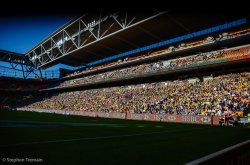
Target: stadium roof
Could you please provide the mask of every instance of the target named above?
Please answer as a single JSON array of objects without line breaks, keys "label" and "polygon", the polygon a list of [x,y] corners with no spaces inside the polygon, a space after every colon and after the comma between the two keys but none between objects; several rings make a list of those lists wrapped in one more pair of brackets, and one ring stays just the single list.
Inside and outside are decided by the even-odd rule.
[{"label": "stadium roof", "polygon": [[102,59],[112,56],[117,55],[120,57],[128,55],[130,53],[124,54],[124,53],[132,50],[139,49],[148,45],[168,40],[208,28],[220,25],[223,26],[226,24],[239,19],[247,17],[246,15],[235,15],[206,13],[190,14],[180,14],[172,12],[152,12],[154,11],[145,13],[140,12],[128,13],[98,13],[86,14],[71,21],[46,38],[26,53],[29,58],[36,66],[44,68],[60,63],[76,67],[78,66],[94,64]]},{"label": "stadium roof", "polygon": [[22,54],[18,53],[5,50],[0,49],[0,61],[5,62],[7,62],[14,65],[19,64],[31,65],[30,61],[28,61],[28,59],[23,55],[25,54]]}]

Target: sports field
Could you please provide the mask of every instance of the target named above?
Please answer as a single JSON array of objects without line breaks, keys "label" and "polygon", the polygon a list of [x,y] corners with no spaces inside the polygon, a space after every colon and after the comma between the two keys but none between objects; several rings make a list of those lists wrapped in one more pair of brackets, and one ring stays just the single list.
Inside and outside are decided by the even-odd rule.
[{"label": "sports field", "polygon": [[49,114],[33,112],[28,112],[0,110],[0,130],[1,134],[0,145],[0,149],[1,163],[12,160],[23,159],[36,159],[36,164],[75,164],[90,165],[95,164],[99,165],[108,164],[113,164],[117,165],[122,164],[126,165],[131,164],[150,164],[154,165],[159,164],[183,164],[206,155],[246,140],[250,139],[250,128],[242,127],[234,128],[204,125],[183,124],[122,120],[114,119],[92,118],[77,116],[70,116],[54,114]]}]

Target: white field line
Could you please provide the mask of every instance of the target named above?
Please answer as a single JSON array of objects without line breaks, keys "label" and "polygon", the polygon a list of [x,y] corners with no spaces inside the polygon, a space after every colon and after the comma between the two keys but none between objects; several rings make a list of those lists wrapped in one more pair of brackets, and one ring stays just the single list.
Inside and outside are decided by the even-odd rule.
[{"label": "white field line", "polygon": [[81,123],[63,122],[49,122],[31,121],[27,121],[9,120],[0,120],[0,127],[40,127],[49,126],[53,127],[60,126],[124,126],[127,124],[114,124],[96,123]]},{"label": "white field line", "polygon": [[201,164],[209,160],[218,156],[220,156],[234,149],[236,149],[244,145],[248,145],[246,144],[250,143],[250,140],[247,140],[243,142],[237,144],[221,150],[216,152],[203,157],[187,163],[183,165],[196,165]]},{"label": "white field line", "polygon": [[119,138],[126,137],[130,137],[137,136],[148,135],[157,134],[168,133],[181,132],[186,131],[199,130],[202,128],[191,128],[191,129],[173,130],[162,131],[154,132],[145,133],[133,134],[118,135],[110,136],[93,137],[79,138],[72,139],[58,140],[45,141],[35,142],[29,142],[13,144],[1,145],[0,147],[6,147],[17,146],[28,145],[39,144],[56,143],[65,142],[82,141],[90,140],[105,139]]}]

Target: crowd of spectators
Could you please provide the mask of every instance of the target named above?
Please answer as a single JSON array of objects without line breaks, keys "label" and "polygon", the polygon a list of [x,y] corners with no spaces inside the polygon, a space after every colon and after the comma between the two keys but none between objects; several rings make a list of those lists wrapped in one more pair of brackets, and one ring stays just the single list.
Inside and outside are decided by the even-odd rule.
[{"label": "crowd of spectators", "polygon": [[250,104],[250,73],[243,72],[245,73],[239,73],[224,75],[207,79],[201,80],[197,78],[196,79],[178,80],[174,81],[150,83],[144,84],[125,86],[105,88],[71,92],[67,92],[46,97],[44,96],[40,96],[36,98],[38,101],[22,107],[22,108],[43,109],[65,110],[86,111],[111,112],[121,112],[158,114],[207,115],[212,115],[210,114],[221,116],[225,111],[240,116],[249,112]]},{"label": "crowd of spectators", "polygon": [[135,66],[131,66],[126,68],[120,69],[115,70],[98,74],[87,76],[81,78],[69,80],[67,80],[59,84],[56,88],[63,87],[78,85],[87,83],[91,83],[99,81],[108,80],[133,76],[141,74],[150,73],[165,70],[171,70],[184,67],[188,67],[194,64],[200,64],[222,59],[230,58],[236,56],[240,56],[249,55],[250,53],[250,45],[244,45],[246,46],[237,47],[226,49],[219,50],[203,53],[198,54],[190,56],[174,59],[163,61],[156,62],[152,63],[146,63]]},{"label": "crowd of spectators", "polygon": [[173,51],[177,51],[190,48],[192,47],[199,46],[212,43],[218,41],[220,41],[232,38],[238,37],[244,35],[246,35],[250,33],[250,29],[246,29],[242,30],[233,32],[224,32],[216,36],[209,36],[201,40],[193,42],[176,44],[178,45],[176,46],[170,46],[167,48],[159,51],[155,51],[147,54],[139,55],[135,57],[127,57],[124,59],[119,59],[118,61],[106,63],[99,66],[91,67],[81,71],[76,71],[72,73],[67,75],[66,77],[70,77],[84,73],[87,73],[92,71],[115,65],[119,65],[121,63],[126,63],[132,61],[150,57],[173,52]]},{"label": "crowd of spectators", "polygon": [[16,79],[4,77],[2,78],[0,78],[0,91],[31,91],[40,89],[44,83],[40,80],[30,80]]}]

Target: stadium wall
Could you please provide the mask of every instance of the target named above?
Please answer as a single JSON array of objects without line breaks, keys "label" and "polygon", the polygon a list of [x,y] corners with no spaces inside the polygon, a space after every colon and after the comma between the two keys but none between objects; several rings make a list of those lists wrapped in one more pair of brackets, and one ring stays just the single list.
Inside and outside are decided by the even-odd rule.
[{"label": "stadium wall", "polygon": [[31,109],[17,108],[17,110],[26,111],[38,112],[51,113],[61,114],[68,115],[77,115],[91,117],[111,118],[120,119],[137,120],[165,122],[187,123],[198,124],[208,124],[219,125],[219,116],[213,116],[211,119],[211,116],[197,115],[182,115],[162,114],[145,114],[125,113],[116,113],[112,112],[108,113],[102,112],[98,112],[78,111],[60,110],[56,110],[36,109]]}]

